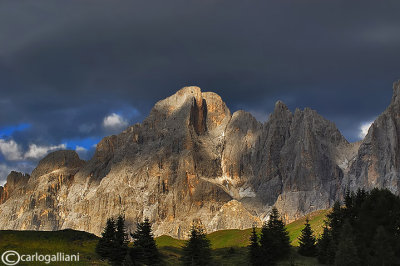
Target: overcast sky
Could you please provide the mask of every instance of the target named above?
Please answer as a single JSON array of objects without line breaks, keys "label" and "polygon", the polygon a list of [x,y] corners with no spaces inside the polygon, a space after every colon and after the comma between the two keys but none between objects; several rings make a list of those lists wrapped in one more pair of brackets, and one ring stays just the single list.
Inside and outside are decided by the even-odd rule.
[{"label": "overcast sky", "polygon": [[244,109],[253,113],[258,120],[265,121],[279,99],[284,101],[290,109],[310,107],[335,123],[349,141],[357,141],[368,128],[369,122],[374,120],[390,102],[393,82],[400,78],[400,1],[338,0],[275,0],[246,1],[240,0],[155,0],[136,1],[108,0],[45,0],[26,1],[4,0],[0,4],[0,185],[11,169],[30,172],[37,161],[51,151],[64,148],[75,149],[85,160],[90,157],[97,142],[104,136],[119,132],[129,125],[144,120],[155,102],[168,96],[185,85],[197,85],[204,91],[214,91],[220,95],[232,111]]}]

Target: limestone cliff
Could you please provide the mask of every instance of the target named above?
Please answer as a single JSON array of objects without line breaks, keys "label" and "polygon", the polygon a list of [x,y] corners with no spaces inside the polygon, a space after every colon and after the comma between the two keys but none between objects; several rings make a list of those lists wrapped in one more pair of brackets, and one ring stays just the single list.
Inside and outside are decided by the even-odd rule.
[{"label": "limestone cliff", "polygon": [[28,181],[30,176],[28,174],[24,174],[17,172],[13,171],[7,176],[7,180],[6,183],[4,187],[0,186],[0,204],[4,203],[14,192],[20,188],[23,188]]},{"label": "limestone cliff", "polygon": [[396,84],[394,99],[386,112],[378,119],[361,145],[348,143],[333,123],[325,119],[309,108],[292,112],[280,100],[276,103],[274,111],[267,122],[261,124],[251,114],[244,111],[238,111],[232,114],[219,96],[210,92],[203,92],[197,87],[186,87],[164,100],[157,102],[143,123],[131,126],[120,134],[106,137],[98,144],[93,158],[87,162],[81,161],[74,151],[58,151],[47,156],[41,161],[30,177],[20,178],[23,182],[8,181],[4,189],[0,189],[0,229],[19,229],[50,230],[71,228],[99,234],[107,218],[123,213],[131,231],[137,222],[147,216],[154,225],[155,235],[167,234],[176,237],[185,238],[192,222],[202,221],[208,232],[231,228],[248,228],[255,224],[260,225],[267,217],[272,206],[276,205],[288,222],[313,210],[329,208],[335,200],[340,199],[346,186],[370,188],[378,184],[398,193],[399,179],[398,122],[400,104],[397,99],[399,88]]},{"label": "limestone cliff", "polygon": [[371,126],[358,151],[356,159],[351,165],[348,177],[343,184],[343,187],[348,187],[353,190],[360,188],[370,189],[376,187],[383,188],[387,188],[397,195],[400,191],[400,81],[396,81],[393,86],[393,96],[390,104],[386,110],[375,120]]}]

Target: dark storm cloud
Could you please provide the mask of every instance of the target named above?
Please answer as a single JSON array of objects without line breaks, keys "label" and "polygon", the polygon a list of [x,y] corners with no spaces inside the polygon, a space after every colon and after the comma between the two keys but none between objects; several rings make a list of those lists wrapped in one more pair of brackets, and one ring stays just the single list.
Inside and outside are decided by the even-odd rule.
[{"label": "dark storm cloud", "polygon": [[309,106],[336,123],[346,137],[352,141],[357,140],[361,123],[369,121],[379,115],[390,102],[392,82],[400,77],[400,19],[398,12],[400,5],[399,0],[377,1],[264,1],[213,0],[197,1],[105,1],[45,1],[1,1],[0,6],[0,128],[24,123],[32,125],[29,129],[17,132],[11,137],[26,150],[32,142],[39,145],[58,145],[69,140],[73,143],[79,143],[79,139],[97,139],[112,132],[103,126],[105,117],[120,113],[122,121],[130,124],[142,120],[155,102],[170,95],[185,85],[199,85],[203,90],[214,91],[222,96],[232,111],[240,108],[252,111],[259,119],[266,120],[267,114],[273,111],[275,101],[282,98],[292,110]]}]

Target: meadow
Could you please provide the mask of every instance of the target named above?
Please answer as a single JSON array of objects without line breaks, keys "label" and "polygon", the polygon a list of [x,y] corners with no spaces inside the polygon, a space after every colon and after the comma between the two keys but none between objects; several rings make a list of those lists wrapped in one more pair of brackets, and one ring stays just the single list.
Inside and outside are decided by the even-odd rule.
[{"label": "meadow", "polygon": [[[62,252],[66,254],[75,254],[79,252],[80,258],[80,262],[73,262],[57,263],[57,265],[109,265],[106,261],[102,260],[95,252],[95,247],[98,241],[98,237],[90,233],[68,229],[59,231],[10,231],[8,230],[0,231],[0,254],[7,250],[14,250],[22,254],[33,254],[37,252],[40,254],[53,254],[57,252]],[[208,234],[207,236],[211,243],[213,256],[215,265],[248,265],[247,248],[249,240],[251,229],[241,230],[232,229],[234,230],[222,230]],[[305,222],[305,217],[304,217],[287,225],[292,247],[291,253],[287,260],[279,262],[278,265],[318,265],[316,258],[305,257],[298,255],[297,250],[298,243],[297,239],[300,234]],[[175,265],[179,264],[179,258],[181,254],[181,248],[186,241],[173,238],[169,236],[161,236],[156,238],[156,242],[160,252],[164,260],[167,265]],[[311,213],[307,217],[309,218],[311,226],[317,236],[322,233],[322,227],[328,210],[322,210]],[[44,265],[44,263],[31,263],[27,264],[21,263],[17,265]]]}]

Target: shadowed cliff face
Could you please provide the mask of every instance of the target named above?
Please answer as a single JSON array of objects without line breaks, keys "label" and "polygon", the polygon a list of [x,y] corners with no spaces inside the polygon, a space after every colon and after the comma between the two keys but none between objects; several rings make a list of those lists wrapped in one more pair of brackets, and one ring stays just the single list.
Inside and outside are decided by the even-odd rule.
[{"label": "shadowed cliff face", "polygon": [[349,175],[343,185],[348,187],[353,190],[359,187],[369,189],[376,187],[383,188],[387,188],[396,194],[399,194],[400,184],[400,94],[400,81],[396,81],[393,86],[393,96],[390,104],[386,110],[377,118],[371,126],[359,149],[356,159],[350,168]]},{"label": "shadowed cliff face", "polygon": [[[248,228],[265,220],[272,206],[276,205],[287,221],[293,220],[311,211],[328,208],[343,195],[343,187],[351,184],[351,188],[370,187],[376,182],[397,192],[399,184],[397,175],[393,177],[399,166],[398,137],[398,116],[400,109],[396,96],[389,107],[375,123],[359,149],[359,144],[349,144],[333,124],[308,108],[292,112],[281,102],[277,102],[274,111],[266,123],[260,123],[251,114],[239,110],[232,115],[218,94],[202,91],[197,87],[186,87],[164,100],[157,102],[143,123],[133,125],[120,134],[107,137],[100,142],[92,159],[87,162],[82,162],[74,151],[59,151],[51,154],[42,160],[29,178],[22,178],[16,187],[10,179],[4,189],[0,189],[0,229],[15,229],[51,230],[69,228],[100,234],[107,217],[125,214],[129,229],[133,230],[136,222],[148,217],[154,224],[155,235],[165,234],[186,239],[192,222],[201,220],[208,232],[231,228]],[[395,95],[399,89],[396,84]]]}]

